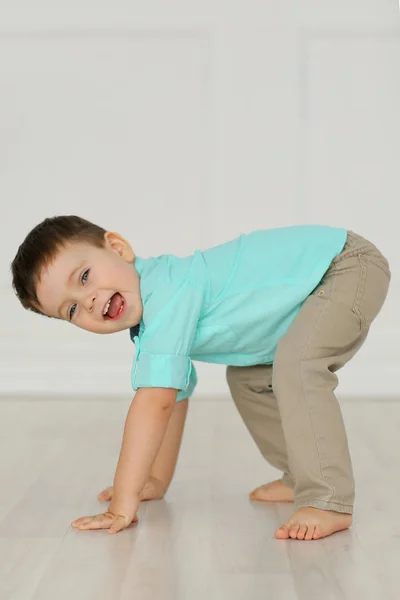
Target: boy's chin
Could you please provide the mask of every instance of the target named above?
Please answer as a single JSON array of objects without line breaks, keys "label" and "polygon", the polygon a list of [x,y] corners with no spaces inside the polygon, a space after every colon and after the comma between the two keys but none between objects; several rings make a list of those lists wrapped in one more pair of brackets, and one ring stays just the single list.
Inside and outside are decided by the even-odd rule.
[{"label": "boy's chin", "polygon": [[98,331],[98,333],[102,333],[107,334],[116,333],[128,329],[132,326],[126,323],[119,322],[115,322],[117,323],[112,323],[112,325],[101,331]]},{"label": "boy's chin", "polygon": [[92,333],[101,334],[110,334],[119,332],[130,328],[131,326],[125,322],[126,323],[117,323],[117,322],[107,326],[106,327],[102,326],[96,327],[80,327]]}]

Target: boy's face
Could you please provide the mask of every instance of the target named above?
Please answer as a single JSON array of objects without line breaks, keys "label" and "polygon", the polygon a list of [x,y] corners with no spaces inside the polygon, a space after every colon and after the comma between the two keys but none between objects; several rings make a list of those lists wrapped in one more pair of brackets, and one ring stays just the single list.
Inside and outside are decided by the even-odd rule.
[{"label": "boy's face", "polygon": [[117,233],[106,232],[105,237],[105,247],[98,248],[86,242],[73,242],[60,249],[52,263],[42,271],[36,290],[40,305],[39,309],[47,315],[64,319],[81,328],[96,333],[111,333],[123,330],[139,323],[144,312],[140,292],[140,278],[134,266],[134,254],[129,243]]}]

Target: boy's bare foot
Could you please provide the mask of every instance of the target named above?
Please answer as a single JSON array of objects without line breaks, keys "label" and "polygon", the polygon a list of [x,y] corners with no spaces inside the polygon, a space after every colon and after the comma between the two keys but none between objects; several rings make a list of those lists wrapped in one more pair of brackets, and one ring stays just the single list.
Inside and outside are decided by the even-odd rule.
[{"label": "boy's bare foot", "polygon": [[293,502],[294,498],[294,493],[292,489],[284,484],[281,480],[277,480],[261,486],[253,490],[248,496],[253,500],[257,500],[269,502]]},{"label": "boy's bare foot", "polygon": [[312,507],[305,506],[298,509],[287,522],[278,529],[275,533],[275,537],[279,539],[287,539],[289,538],[301,540],[308,540],[324,538],[334,533],[349,528],[352,522],[352,515],[347,513],[341,513],[333,511],[323,510]]}]

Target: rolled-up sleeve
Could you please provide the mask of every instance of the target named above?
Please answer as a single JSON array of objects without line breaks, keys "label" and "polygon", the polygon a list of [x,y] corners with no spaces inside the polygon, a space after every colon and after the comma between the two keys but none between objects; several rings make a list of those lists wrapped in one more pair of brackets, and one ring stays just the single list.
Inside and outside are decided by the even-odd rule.
[{"label": "rolled-up sleeve", "polygon": [[190,358],[190,352],[204,303],[204,292],[189,280],[179,286],[161,285],[144,309],[143,315],[145,326],[143,334],[134,338],[136,346],[136,353],[132,369],[132,385],[134,390],[146,387],[156,387],[173,388],[178,390],[177,401],[183,400],[192,394],[197,384],[197,374],[194,366]]}]

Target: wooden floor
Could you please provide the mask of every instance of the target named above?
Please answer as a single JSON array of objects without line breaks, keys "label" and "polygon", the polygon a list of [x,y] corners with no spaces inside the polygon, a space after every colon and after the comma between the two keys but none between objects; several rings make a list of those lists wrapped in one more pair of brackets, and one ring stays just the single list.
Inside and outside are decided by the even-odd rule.
[{"label": "wooden floor", "polygon": [[182,447],[174,479],[164,499],[140,503],[138,526],[113,535],[103,531],[77,531],[69,525],[75,518],[100,512],[108,505],[97,501],[97,493],[111,484],[120,448],[125,417],[130,401],[104,400],[4,398],[0,400],[0,596],[1,600],[280,600],[393,600],[400,597],[400,401],[341,400],[349,436],[357,484],[356,508],[353,528],[322,540],[306,542],[274,540],[273,531],[292,513],[291,505],[270,505],[249,501],[248,494],[254,487],[277,477],[278,473],[263,460],[229,397],[212,401],[198,397],[191,400]]}]

